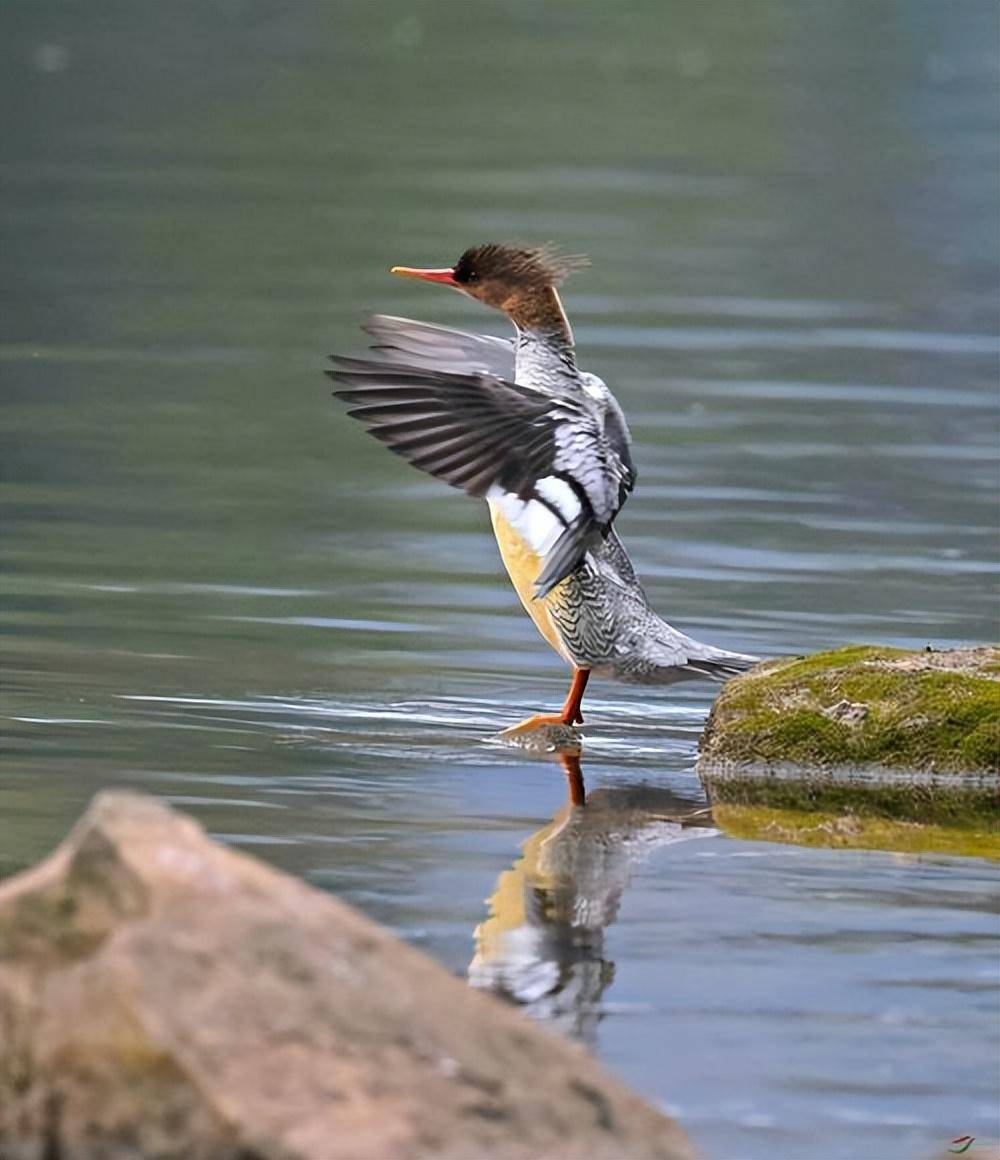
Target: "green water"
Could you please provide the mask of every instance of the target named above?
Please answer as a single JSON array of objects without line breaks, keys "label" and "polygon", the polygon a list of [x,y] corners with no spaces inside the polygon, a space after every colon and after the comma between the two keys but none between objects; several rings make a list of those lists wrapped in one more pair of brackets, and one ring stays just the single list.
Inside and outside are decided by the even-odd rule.
[{"label": "green water", "polygon": [[[914,647],[995,639],[997,331],[997,8],[984,2],[501,3],[7,2],[0,13],[3,642],[4,759],[0,775],[0,871],[15,871],[49,850],[99,786],[126,783],[169,797],[221,835],[351,901],[464,974],[499,880],[564,803],[559,767],[492,747],[482,739],[528,712],[561,702],[566,676],[515,604],[479,506],[405,468],[342,416],[320,372],[324,353],[361,348],[357,324],[371,309],[503,332],[503,322],[454,295],[388,277],[390,263],[442,265],[476,240],[551,238],[594,262],[565,292],[584,364],[613,385],[632,423],[641,483],[619,522],[655,606],[682,629],[723,646],[773,655],[868,640]],[[674,1112],[710,1158],[928,1157],[958,1134],[996,1135],[995,872],[983,861],[771,846],[663,824],[663,793],[675,814],[704,805],[692,762],[712,687],[647,692],[597,683],[588,701],[587,784],[624,815],[596,843],[574,822],[548,850],[580,876],[533,879],[524,914],[499,916],[508,941],[473,977],[519,998],[539,1018],[583,1039],[630,1082]],[[575,892],[595,901],[589,925],[567,920]]]}]

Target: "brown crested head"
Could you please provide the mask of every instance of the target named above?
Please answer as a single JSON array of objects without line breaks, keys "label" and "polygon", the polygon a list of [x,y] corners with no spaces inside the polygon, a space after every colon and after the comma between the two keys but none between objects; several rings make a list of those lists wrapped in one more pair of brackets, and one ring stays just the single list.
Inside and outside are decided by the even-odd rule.
[{"label": "brown crested head", "polygon": [[557,288],[573,272],[588,265],[587,259],[578,255],[563,255],[551,244],[533,247],[489,243],[466,249],[452,270],[455,283],[467,293],[490,305],[501,307],[503,300],[511,296]]},{"label": "brown crested head", "polygon": [[522,326],[547,326],[557,318],[565,325],[555,290],[569,275],[590,264],[584,256],[562,254],[551,244],[534,247],[496,243],[488,243],[468,248],[451,268],[428,270],[395,266],[391,272],[451,286],[490,306],[501,310]]}]

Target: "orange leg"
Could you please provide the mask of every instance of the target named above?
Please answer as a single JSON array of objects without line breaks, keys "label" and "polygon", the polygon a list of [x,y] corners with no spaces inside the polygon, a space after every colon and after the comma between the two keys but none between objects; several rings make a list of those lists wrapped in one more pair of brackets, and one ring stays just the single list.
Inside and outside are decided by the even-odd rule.
[{"label": "orange leg", "polygon": [[590,669],[574,669],[571,686],[561,712],[557,714],[536,714],[517,724],[504,730],[502,735],[511,736],[527,732],[546,725],[566,725],[583,724],[583,719],[581,710],[582,700],[590,674]]}]

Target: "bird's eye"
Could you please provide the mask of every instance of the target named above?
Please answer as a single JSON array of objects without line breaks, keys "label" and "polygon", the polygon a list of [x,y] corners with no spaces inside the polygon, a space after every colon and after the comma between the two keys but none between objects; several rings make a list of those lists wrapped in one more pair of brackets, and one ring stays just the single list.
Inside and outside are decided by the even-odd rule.
[{"label": "bird's eye", "polygon": [[467,273],[467,281],[472,282],[476,281],[478,278],[478,274],[474,270]]}]

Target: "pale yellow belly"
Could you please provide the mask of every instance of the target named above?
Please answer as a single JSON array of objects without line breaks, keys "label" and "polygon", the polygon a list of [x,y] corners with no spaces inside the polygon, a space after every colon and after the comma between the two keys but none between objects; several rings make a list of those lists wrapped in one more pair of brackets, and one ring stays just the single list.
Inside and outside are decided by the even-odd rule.
[{"label": "pale yellow belly", "polygon": [[494,531],[503,562],[521,602],[543,637],[559,655],[572,664],[563,646],[556,626],[549,612],[548,604],[558,593],[558,587],[547,597],[534,600],[534,582],[541,570],[541,559],[510,524],[496,504],[489,502],[489,507]]}]

